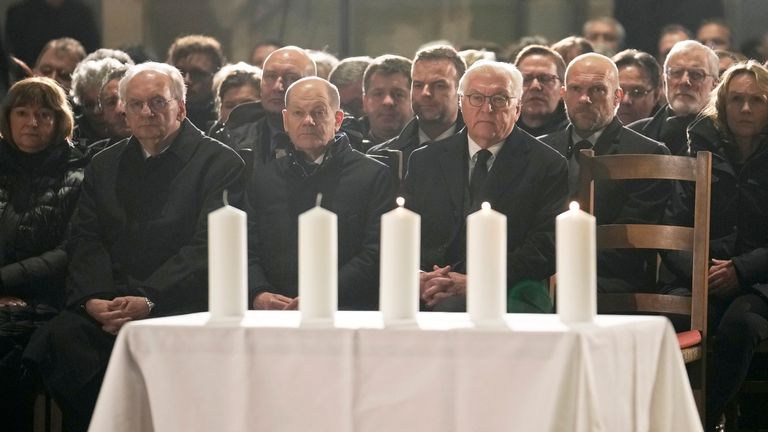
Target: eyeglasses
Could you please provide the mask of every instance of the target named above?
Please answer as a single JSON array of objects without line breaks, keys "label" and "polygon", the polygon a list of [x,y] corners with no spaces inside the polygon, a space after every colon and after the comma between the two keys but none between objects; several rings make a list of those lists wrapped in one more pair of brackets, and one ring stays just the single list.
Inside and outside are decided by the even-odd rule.
[{"label": "eyeglasses", "polygon": [[489,96],[484,95],[480,93],[473,93],[466,95],[462,94],[461,96],[467,97],[469,104],[475,107],[482,107],[487,99],[489,100],[492,107],[498,109],[507,108],[510,104],[512,100],[516,99],[516,97],[512,97],[501,94],[497,94]]},{"label": "eyeglasses", "polygon": [[166,99],[158,96],[153,98],[148,101],[134,100],[129,101],[126,105],[126,112],[134,115],[139,114],[143,111],[145,104],[149,108],[152,113],[157,113],[165,110],[170,102],[176,100],[176,98]]},{"label": "eyeglasses", "polygon": [[686,73],[687,73],[689,81],[692,83],[699,83],[711,75],[700,69],[673,68],[668,68],[664,71],[667,77],[677,80],[681,80]]},{"label": "eyeglasses", "polygon": [[526,87],[530,86],[534,80],[538,80],[539,83],[543,86],[550,86],[556,83],[559,79],[558,75],[549,74],[536,74],[538,75],[530,74],[524,74],[523,82],[523,86]]},{"label": "eyeglasses", "polygon": [[624,93],[631,99],[635,100],[643,98],[655,90],[652,88],[648,88],[648,89],[640,87],[636,87],[634,88],[627,88]]}]

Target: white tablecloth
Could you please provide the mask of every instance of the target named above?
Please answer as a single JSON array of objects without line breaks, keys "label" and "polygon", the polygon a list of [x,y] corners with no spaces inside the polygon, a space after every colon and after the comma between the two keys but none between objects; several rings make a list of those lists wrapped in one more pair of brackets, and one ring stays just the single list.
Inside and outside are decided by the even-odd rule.
[{"label": "white tablecloth", "polygon": [[249,312],[242,322],[226,325],[210,325],[207,313],[147,320],[126,325],[119,334],[89,430],[117,432],[165,431],[327,431],[350,432],[381,431],[453,431],[458,432],[529,431],[699,431],[701,427],[673,330],[667,320],[659,317],[599,316],[594,324],[567,327],[554,315],[507,315],[504,328],[473,328],[466,314],[421,313],[415,325],[382,329],[380,314],[373,312],[339,312],[335,328],[299,328],[298,312]]}]

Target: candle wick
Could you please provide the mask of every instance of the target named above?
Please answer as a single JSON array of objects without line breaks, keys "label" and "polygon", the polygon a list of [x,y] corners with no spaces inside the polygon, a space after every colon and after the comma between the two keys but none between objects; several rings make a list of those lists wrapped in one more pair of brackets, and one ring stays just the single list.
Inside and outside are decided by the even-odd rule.
[{"label": "candle wick", "polygon": [[321,206],[322,200],[322,193],[318,193],[316,199],[316,206]]},{"label": "candle wick", "polygon": [[229,206],[228,199],[228,191],[226,188],[223,192],[223,196],[222,199],[223,203],[225,206]]}]

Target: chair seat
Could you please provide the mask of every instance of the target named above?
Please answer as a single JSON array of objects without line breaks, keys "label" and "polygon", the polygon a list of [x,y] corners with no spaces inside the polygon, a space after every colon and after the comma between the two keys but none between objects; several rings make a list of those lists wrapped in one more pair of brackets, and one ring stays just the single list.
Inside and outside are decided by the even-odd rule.
[{"label": "chair seat", "polygon": [[678,333],[677,332],[677,336],[680,348],[683,349],[691,347],[697,345],[701,342],[701,335],[700,331],[696,330],[687,331]]},{"label": "chair seat", "polygon": [[690,331],[682,332],[677,334],[679,346],[680,346],[683,359],[685,364],[701,359],[702,357],[701,333],[695,329]]}]

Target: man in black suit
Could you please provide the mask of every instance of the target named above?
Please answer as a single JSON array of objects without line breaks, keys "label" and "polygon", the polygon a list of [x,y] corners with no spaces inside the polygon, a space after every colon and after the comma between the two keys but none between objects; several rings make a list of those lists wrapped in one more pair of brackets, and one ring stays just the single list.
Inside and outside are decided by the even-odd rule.
[{"label": "man in black suit", "polygon": [[397,150],[402,152],[402,159],[406,164],[412,151],[426,144],[444,139],[457,133],[465,126],[458,108],[457,93],[459,80],[466,70],[466,63],[451,46],[436,46],[420,50],[414,58],[411,70],[411,102],[415,117],[407,123],[398,136],[373,147],[367,151],[370,155],[385,154],[386,150]]},{"label": "man in black suit", "polygon": [[[543,141],[568,158],[569,174],[569,195],[574,196],[578,193],[579,149],[592,148],[596,155],[625,154],[669,154],[669,150],[663,145],[622,126],[616,115],[623,93],[619,85],[617,66],[608,58],[596,53],[580,55],[572,61],[566,72],[565,84],[561,90],[571,124],[565,130],[541,137]],[[625,223],[659,223],[672,186],[666,181],[637,181],[601,182],[595,188],[594,208],[598,224]],[[651,289],[641,283],[644,279],[644,252],[632,251],[609,251],[598,253],[598,291],[617,292],[628,292]]]},{"label": "man in black suit", "polygon": [[481,61],[469,68],[459,83],[460,106],[466,125],[460,133],[437,144],[423,147],[412,153],[403,187],[407,206],[422,215],[421,260],[421,292],[428,309],[458,311],[466,308],[465,217],[475,211],[487,200],[495,210],[507,215],[507,269],[508,291],[521,282],[542,280],[553,274],[555,269],[555,216],[564,210],[567,196],[567,164],[561,156],[516,126],[520,114],[523,77],[515,66],[505,63]]}]

